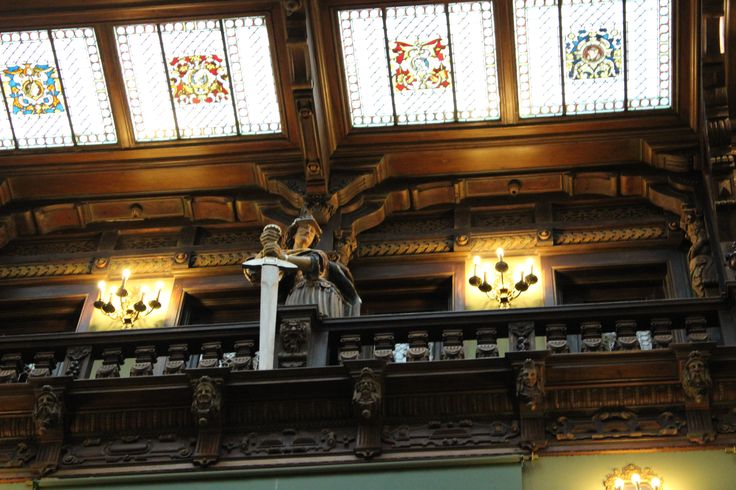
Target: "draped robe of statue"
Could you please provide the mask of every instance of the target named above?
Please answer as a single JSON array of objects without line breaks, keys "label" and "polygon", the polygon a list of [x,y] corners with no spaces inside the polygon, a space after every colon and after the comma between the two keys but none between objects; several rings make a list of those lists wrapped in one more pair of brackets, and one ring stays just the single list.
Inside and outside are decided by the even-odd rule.
[{"label": "draped robe of statue", "polygon": [[325,316],[333,317],[359,316],[361,300],[353,284],[349,270],[342,265],[329,259],[326,253],[320,250],[306,248],[299,250],[288,250],[286,254],[296,256],[309,257],[312,265],[309,270],[298,270],[292,273],[287,273],[280,283],[280,296],[284,297],[286,305],[305,305],[314,304],[318,306],[318,311]]}]

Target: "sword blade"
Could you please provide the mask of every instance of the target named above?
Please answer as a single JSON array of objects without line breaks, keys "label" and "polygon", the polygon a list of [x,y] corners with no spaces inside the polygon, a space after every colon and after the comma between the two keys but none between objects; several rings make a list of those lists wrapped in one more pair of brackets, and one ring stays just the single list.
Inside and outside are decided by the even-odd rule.
[{"label": "sword blade", "polygon": [[274,366],[274,360],[277,308],[278,296],[279,268],[277,265],[265,263],[261,268],[260,324],[259,335],[259,355],[258,370],[271,370]]}]

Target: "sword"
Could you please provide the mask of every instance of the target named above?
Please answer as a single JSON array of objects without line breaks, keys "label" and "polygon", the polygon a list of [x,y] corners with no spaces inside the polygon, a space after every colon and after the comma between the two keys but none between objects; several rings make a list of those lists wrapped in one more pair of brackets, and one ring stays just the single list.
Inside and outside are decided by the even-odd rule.
[{"label": "sword", "polygon": [[[260,281],[261,285],[260,300],[259,356],[258,370],[273,370],[275,347],[276,325],[278,298],[278,284],[283,270],[292,270],[297,268],[296,264],[270,256],[259,257],[243,262],[243,268],[254,272],[260,270]],[[280,237],[280,229],[277,230]],[[276,225],[268,225],[272,227]]]}]

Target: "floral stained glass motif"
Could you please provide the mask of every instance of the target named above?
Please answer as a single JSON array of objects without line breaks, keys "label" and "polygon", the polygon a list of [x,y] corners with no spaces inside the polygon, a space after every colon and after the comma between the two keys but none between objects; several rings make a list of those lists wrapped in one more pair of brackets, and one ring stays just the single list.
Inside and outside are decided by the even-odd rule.
[{"label": "floral stained glass motif", "polygon": [[175,103],[187,105],[188,104],[215,103],[229,100],[229,91],[226,87],[227,81],[227,73],[224,62],[218,55],[193,55],[192,56],[176,57],[169,62],[171,87]]},{"label": "floral stained glass motif", "polygon": [[[124,78],[137,141],[169,140],[180,138],[195,138],[278,132],[281,128],[267,29],[264,17],[247,17],[238,19],[182,21],[153,25],[120,26],[116,28],[119,55],[124,69]],[[248,56],[244,64],[241,59],[241,50]],[[250,41],[251,45],[241,45]]]},{"label": "floral stained glass motif", "polygon": [[0,108],[8,111],[0,119],[0,148],[29,148],[113,143],[117,141],[105,82],[93,28],[69,28],[63,29],[0,33],[0,74],[4,103]]},{"label": "floral stained glass motif", "polygon": [[24,64],[23,66],[12,66],[3,71],[7,84],[9,95],[12,101],[12,112],[26,114],[45,114],[65,111],[61,99],[61,87],[56,70],[53,66]]},{"label": "floral stained glass motif", "polygon": [[418,90],[446,87],[450,86],[450,79],[449,70],[445,63],[447,56],[447,45],[443,43],[441,37],[427,42],[418,42],[413,44],[397,41],[392,51],[394,55],[392,59],[396,66],[393,76],[395,90],[399,91],[406,90]]},{"label": "floral stained glass motif", "polygon": [[565,45],[566,55],[566,70],[568,78],[576,80],[589,79],[610,78],[618,76],[622,69],[622,42],[617,32],[611,33],[604,27],[597,32],[582,30],[577,33],[570,33]]},{"label": "floral stained glass motif", "polygon": [[[339,11],[344,67],[348,88],[350,113],[353,126],[358,127],[433,123],[497,119],[499,115],[499,108],[492,6],[491,2],[462,2],[454,3]],[[455,32],[460,33],[458,39],[452,36]]]},{"label": "floral stained glass motif", "polygon": [[670,107],[670,18],[671,0],[515,0],[515,34],[517,49],[517,74],[519,85],[519,108],[521,117],[536,117]]}]

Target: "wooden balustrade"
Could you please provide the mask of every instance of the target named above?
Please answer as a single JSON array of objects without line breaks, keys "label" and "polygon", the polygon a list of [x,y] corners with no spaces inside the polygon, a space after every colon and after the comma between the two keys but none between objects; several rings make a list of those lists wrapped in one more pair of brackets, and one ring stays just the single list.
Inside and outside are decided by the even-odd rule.
[{"label": "wooden balustrade", "polygon": [[[432,359],[455,360],[498,356],[500,352],[530,352],[541,348],[556,356],[568,353],[642,349],[637,332],[647,331],[648,348],[661,349],[675,343],[718,341],[722,338],[720,317],[727,307],[721,300],[672,300],[631,304],[623,311],[615,304],[580,305],[530,309],[424,313],[329,319],[319,319],[313,307],[283,307],[279,309],[280,327],[277,342],[277,367],[316,367],[360,359],[394,360],[396,344],[406,344],[406,362],[420,362]],[[0,342],[0,383],[18,382],[37,377],[68,376],[79,379],[182,374],[188,368],[208,368],[227,367],[234,371],[253,370],[258,336],[258,324],[248,323],[107,332],[12,336]],[[545,344],[537,344],[536,337],[546,337]],[[506,339],[500,351],[498,339]]]}]

